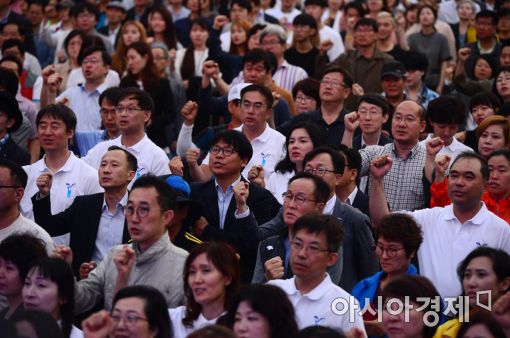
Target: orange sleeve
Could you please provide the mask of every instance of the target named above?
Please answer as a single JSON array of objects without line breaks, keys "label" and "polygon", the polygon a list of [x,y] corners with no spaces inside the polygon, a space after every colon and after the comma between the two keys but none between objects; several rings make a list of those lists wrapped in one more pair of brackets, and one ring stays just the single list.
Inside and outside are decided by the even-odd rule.
[{"label": "orange sleeve", "polygon": [[431,208],[436,207],[443,207],[447,205],[451,204],[451,200],[449,199],[447,191],[448,191],[448,180],[446,177],[442,182],[438,183],[434,181],[431,186],[430,190],[431,196],[430,206]]}]

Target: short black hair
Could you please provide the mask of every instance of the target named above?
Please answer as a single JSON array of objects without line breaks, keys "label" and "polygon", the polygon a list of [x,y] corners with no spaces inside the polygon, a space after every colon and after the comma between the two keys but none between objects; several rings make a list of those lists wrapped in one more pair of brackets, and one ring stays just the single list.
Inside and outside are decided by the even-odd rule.
[{"label": "short black hair", "polygon": [[121,147],[114,145],[108,147],[107,151],[116,151],[114,150],[122,151],[126,156],[127,164],[129,169],[136,172],[138,167],[138,163],[137,159],[132,153],[125,149]]},{"label": "short black hair", "polygon": [[83,60],[90,55],[96,52],[100,52],[102,59],[103,63],[106,65],[111,65],[112,61],[112,59],[109,53],[105,50],[104,46],[94,45],[81,49],[78,59],[78,64],[82,65]]},{"label": "short black hair", "polygon": [[383,238],[384,240],[392,242],[401,242],[404,248],[406,255],[408,258],[417,253],[423,241],[423,234],[420,227],[412,216],[402,213],[390,213],[382,218],[379,226],[375,230],[375,239]]},{"label": "short black hair", "polygon": [[252,6],[250,2],[246,0],[232,0],[230,7],[232,10],[233,5],[236,4],[240,7],[246,9],[248,12],[249,14],[252,10]]},{"label": "short black hair", "polygon": [[226,130],[215,135],[210,143],[210,148],[216,144],[221,141],[233,147],[238,153],[240,158],[244,160],[249,161],[252,157],[253,153],[253,149],[251,143],[244,134],[238,131],[234,130]]},{"label": "short black hair", "polygon": [[331,215],[325,215],[317,213],[310,213],[302,216],[295,222],[291,229],[292,237],[295,237],[298,232],[302,230],[306,231],[308,233],[313,233],[318,235],[324,232],[327,242],[328,251],[333,252],[337,252],[343,240],[343,226],[338,217]]},{"label": "short black hair", "polygon": [[317,203],[325,203],[328,201],[331,190],[328,184],[321,178],[315,175],[309,173],[301,172],[289,179],[288,184],[289,185],[294,181],[300,179],[306,179],[310,180],[314,183],[315,189],[313,193],[314,194],[314,198]]},{"label": "short black hair", "polygon": [[118,104],[119,98],[123,90],[119,87],[110,87],[102,92],[99,97],[98,101],[100,106],[102,103],[104,99],[105,101],[105,99],[111,103],[115,106]]},{"label": "short black hair", "polygon": [[[19,81],[17,77],[12,70],[10,70],[0,66],[0,87],[3,91],[4,90],[14,96],[17,94],[19,86]],[[1,65],[1,60],[0,63]]]},{"label": "short black hair", "polygon": [[465,159],[475,159],[479,161],[481,166],[481,171],[482,177],[484,182],[487,182],[489,178],[489,169],[487,160],[480,155],[480,154],[470,151],[466,151],[462,152],[457,156],[453,162],[450,167],[452,169],[455,164],[460,160]]},{"label": "short black hair", "polygon": [[303,13],[298,15],[297,15],[292,22],[293,26],[307,26],[314,29],[317,29],[317,23],[314,18],[311,15]]},{"label": "short black hair", "polygon": [[469,110],[471,111],[477,106],[481,105],[485,105],[493,109],[496,114],[499,111],[501,107],[501,103],[499,99],[494,93],[488,92],[481,92],[476,94],[470,99],[469,104]]},{"label": "short black hair", "polygon": [[329,154],[333,165],[333,169],[336,174],[343,174],[345,166],[345,161],[343,157],[337,151],[330,147],[326,146],[320,146],[322,147],[317,147],[312,150],[306,154],[303,163],[303,167],[314,158],[318,155],[323,154]]},{"label": "short black hair", "polygon": [[30,0],[29,2],[28,0],[27,9],[28,9],[33,5],[37,5],[42,7],[42,8],[44,12],[45,5],[46,4],[41,1],[37,0]]},{"label": "short black hair", "polygon": [[487,161],[496,156],[504,156],[509,163],[510,163],[510,149],[506,148],[502,148],[495,150],[488,155]]},{"label": "short black hair", "polygon": [[23,70],[23,66],[19,59],[11,55],[6,55],[0,60],[0,64],[4,62],[5,61],[10,61],[16,63],[16,64],[18,67],[18,77],[21,77],[22,74],[24,69]]},{"label": "short black hair", "polygon": [[388,115],[392,112],[392,108],[391,106],[386,99],[386,98],[379,94],[366,94],[362,96],[361,96],[359,100],[358,101],[358,108],[359,110],[359,105],[364,102],[374,105],[381,108],[382,110],[383,116],[390,116]]},{"label": "short black hair", "polygon": [[366,12],[361,1],[355,1],[347,3],[344,7],[344,9],[343,13],[347,14],[347,11],[350,9],[354,9],[357,11],[360,18],[364,17],[364,16]]},{"label": "short black hair", "polygon": [[353,79],[351,75],[345,68],[338,66],[327,66],[323,72],[321,77],[323,77],[327,74],[335,72],[338,72],[342,74],[344,83],[347,88],[352,88],[353,83],[354,83]]},{"label": "short black hair", "polygon": [[[471,71],[474,78],[474,74],[476,66],[479,60],[479,59],[483,59],[489,66],[491,70],[491,77],[489,78],[494,78],[495,73],[498,69],[498,62],[494,57],[489,54],[482,54],[474,57],[474,61],[471,68]],[[476,77],[475,80],[477,80]]]},{"label": "short black hair", "polygon": [[263,96],[266,102],[267,108],[268,109],[272,109],[274,99],[271,92],[267,87],[255,84],[254,84],[244,87],[241,91],[241,101],[243,101],[243,98],[246,93],[251,92],[257,92]]},{"label": "short black hair", "polygon": [[343,332],[337,331],[331,328],[323,326],[317,326],[310,326],[300,330],[296,338],[346,338]]},{"label": "short black hair", "polygon": [[77,123],[77,119],[75,114],[73,110],[72,110],[67,106],[63,104],[50,104],[39,111],[36,118],[36,126],[38,126],[42,118],[48,116],[52,117],[56,119],[61,120],[64,122],[67,131],[75,131]]},{"label": "short black hair", "polygon": [[408,51],[410,52],[406,52],[404,60],[402,60],[406,70],[417,70],[422,71],[426,73],[428,68],[429,64],[427,57],[423,54],[419,52],[415,51]]},{"label": "short black hair", "polygon": [[320,82],[313,78],[308,77],[304,79],[297,82],[292,89],[292,95],[295,102],[296,100],[297,92],[300,91],[307,96],[312,97],[317,103],[318,108],[321,103],[319,92],[320,88]]},{"label": "short black hair", "polygon": [[363,26],[367,26],[372,28],[374,32],[378,32],[378,27],[377,23],[374,19],[370,18],[362,17],[356,23],[354,27],[354,31],[356,31],[359,27]]},{"label": "short black hair", "polygon": [[99,21],[100,14],[101,14],[99,10],[95,5],[88,2],[83,2],[78,4],[77,4],[71,8],[70,13],[71,16],[77,18],[80,13],[87,12],[92,13],[95,17],[96,21]]},{"label": "short black hair", "polygon": [[40,239],[29,233],[16,233],[9,236],[0,242],[0,258],[12,262],[17,268],[22,282],[27,275],[29,270],[36,261],[41,258],[47,257],[47,253],[44,242]]},{"label": "short black hair", "polygon": [[459,126],[463,125],[467,117],[466,110],[464,103],[460,100],[455,97],[442,95],[435,99],[429,102],[428,107],[427,113],[427,117],[430,122],[449,124],[458,124]]},{"label": "short black hair", "polygon": [[356,150],[342,145],[340,145],[344,147],[339,147],[338,151],[342,154],[343,154],[345,161],[345,166],[351,169],[353,169],[357,170],[356,181],[357,184],[359,184],[362,164],[362,159],[360,153]]},{"label": "short black hair", "polygon": [[316,5],[321,7],[322,8],[326,8],[327,6],[327,1],[325,0],[305,0],[304,5],[304,7],[311,5]]},{"label": "short black hair", "polygon": [[263,50],[259,48],[256,48],[249,51],[244,55],[242,60],[243,62],[243,67],[248,63],[252,63],[254,64],[262,61],[265,69],[266,71],[271,72],[273,67],[272,68],[271,62],[269,58],[268,53]]},{"label": "short black hair", "polygon": [[86,34],[80,30],[76,29],[73,29],[66,37],[64,40],[64,50],[67,51],[68,46],[70,42],[70,40],[77,36],[80,36],[82,40],[82,42],[86,40]]},{"label": "short black hair", "polygon": [[26,188],[27,183],[28,179],[28,175],[27,174],[23,168],[17,164],[9,160],[5,159],[0,159],[0,168],[5,168],[9,170],[10,172],[11,180],[11,184],[19,187]]},{"label": "short black hair", "polygon": [[493,26],[496,26],[498,23],[498,16],[494,11],[488,10],[482,10],[476,14],[475,17],[475,23],[478,19],[483,18],[490,18]]},{"label": "short black hair", "polygon": [[176,196],[175,190],[171,187],[162,179],[156,176],[149,174],[145,174],[139,178],[135,181],[130,192],[131,194],[135,189],[142,188],[153,188],[157,191],[158,195],[157,200],[160,207],[162,211],[175,210]]},{"label": "short black hair", "polygon": [[137,101],[138,105],[139,105],[140,109],[148,111],[152,113],[154,112],[154,102],[150,94],[139,88],[135,87],[126,87],[128,88],[123,88],[120,94],[118,99],[118,103],[126,98],[130,98]]},{"label": "short black hair", "polygon": [[3,55],[5,55],[5,50],[13,47],[17,47],[21,55],[24,55],[26,50],[26,49],[23,42],[21,40],[17,39],[8,39],[4,41],[1,48],[2,54]]}]

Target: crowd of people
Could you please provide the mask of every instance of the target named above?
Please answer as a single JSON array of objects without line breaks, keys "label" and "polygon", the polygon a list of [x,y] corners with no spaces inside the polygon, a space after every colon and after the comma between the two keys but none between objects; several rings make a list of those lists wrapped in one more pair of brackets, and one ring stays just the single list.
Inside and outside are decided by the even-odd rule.
[{"label": "crowd of people", "polygon": [[107,337],[152,338],[351,338],[374,337],[405,338],[510,338],[510,0],[185,0],[0,0],[0,337],[103,338]]}]

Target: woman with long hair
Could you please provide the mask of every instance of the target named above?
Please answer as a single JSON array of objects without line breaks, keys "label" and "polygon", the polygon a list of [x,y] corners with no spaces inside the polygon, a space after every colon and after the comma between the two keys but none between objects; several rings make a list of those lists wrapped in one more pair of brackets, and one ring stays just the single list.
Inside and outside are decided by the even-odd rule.
[{"label": "woman with long hair", "polygon": [[183,276],[184,282],[184,291],[187,300],[186,305],[169,310],[173,328],[176,338],[185,337],[194,331],[207,325],[215,324],[218,318],[224,314],[232,299],[239,289],[240,281],[239,261],[234,250],[226,244],[218,242],[208,242],[195,247],[191,252],[185,263]]},{"label": "woman with long hair", "polygon": [[144,26],[138,21],[131,20],[125,22],[122,27],[120,33],[120,37],[115,52],[112,56],[112,69],[114,70],[121,76],[123,75],[126,69],[126,65],[125,54],[128,46],[135,42],[147,42],[147,34]]},{"label": "woman with long hair", "polygon": [[155,42],[164,43],[168,50],[177,49],[177,40],[172,18],[170,12],[163,6],[155,6],[150,9],[148,16],[148,36],[152,39],[151,43]]},{"label": "woman with long hair", "polygon": [[236,21],[232,22],[231,29],[231,40],[229,53],[234,55],[243,56],[248,50],[248,34],[250,30],[251,26],[250,22],[246,20]]},{"label": "woman with long hair", "polygon": [[146,43],[140,41],[132,43],[126,50],[125,57],[126,58],[127,70],[126,74],[122,79],[120,83],[120,87],[137,87],[142,89],[150,94],[154,102],[154,111],[152,112],[151,123],[148,128],[147,133],[150,139],[159,146],[163,148],[167,147],[168,143],[165,136],[165,128],[173,121],[175,116],[173,95],[168,80],[160,77],[153,61],[153,57],[151,47]]},{"label": "woman with long hair", "polygon": [[502,103],[510,102],[510,67],[505,66],[500,68],[497,72],[494,77],[493,93],[495,93],[500,99]]},{"label": "woman with long hair", "polygon": [[72,269],[64,260],[57,258],[42,258],[33,265],[26,276],[22,292],[24,308],[27,310],[38,310],[49,313],[60,326],[65,338],[82,337],[81,331],[73,326],[74,314],[74,275]]}]

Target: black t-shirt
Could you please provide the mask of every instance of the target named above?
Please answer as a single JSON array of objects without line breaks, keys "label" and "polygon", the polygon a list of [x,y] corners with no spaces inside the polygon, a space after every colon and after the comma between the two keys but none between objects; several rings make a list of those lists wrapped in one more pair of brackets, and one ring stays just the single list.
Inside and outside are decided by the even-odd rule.
[{"label": "black t-shirt", "polygon": [[314,47],[308,52],[303,54],[298,52],[294,46],[284,52],[284,57],[287,62],[293,65],[298,66],[304,69],[310,77],[314,77],[315,73],[315,65],[317,57],[319,54],[319,50]]}]

